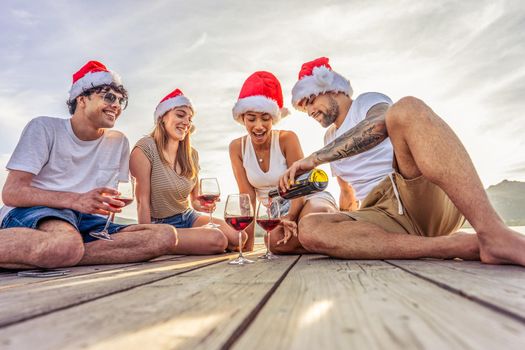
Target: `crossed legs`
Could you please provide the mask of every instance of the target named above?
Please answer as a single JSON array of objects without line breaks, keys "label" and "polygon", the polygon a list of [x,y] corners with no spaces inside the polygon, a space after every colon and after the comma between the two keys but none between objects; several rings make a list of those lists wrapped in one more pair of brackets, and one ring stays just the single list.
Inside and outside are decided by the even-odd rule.
[{"label": "crossed legs", "polygon": [[[304,248],[299,240],[299,236],[292,236],[286,244],[278,244],[278,242],[284,238],[284,232],[282,227],[278,227],[272,231],[270,236],[271,238],[270,247],[273,253],[280,254],[302,254],[310,252]],[[314,213],[334,213],[338,210],[328,201],[326,199],[313,197],[307,201],[299,213],[298,224],[301,228],[300,222],[308,215]],[[300,233],[300,228],[298,230]]]},{"label": "crossed legs", "polygon": [[52,268],[78,265],[101,264],[124,263],[146,261],[165,254],[174,254],[177,243],[177,234],[175,229],[168,225],[132,225],[113,235],[114,241],[96,241],[84,244],[80,235],[73,226],[63,221],[51,219],[42,222],[37,229],[19,228],[12,228],[0,230],[0,268]]},{"label": "crossed legs", "polygon": [[390,233],[373,224],[349,220],[342,214],[319,214],[303,218],[299,228],[301,244],[308,250],[336,257],[358,259],[413,258],[425,257],[479,259],[486,263],[509,263],[525,265],[525,237],[507,227],[502,221],[490,203],[477,173],[469,156],[461,142],[449,126],[421,101],[413,97],[405,97],[393,105],[386,113],[386,126],[394,149],[399,171],[407,180],[422,175],[430,181],[442,188],[456,206],[476,230],[477,236],[458,233],[447,237],[421,237]]},{"label": "crossed legs", "polygon": [[491,205],[480,179],[469,156],[461,142],[449,126],[440,118],[424,102],[412,97],[405,97],[395,104],[388,111],[386,117],[387,129],[393,145],[401,174],[407,178],[411,178],[421,174],[444,190],[455,205],[475,229],[479,240],[481,262],[497,264],[506,263],[517,264],[525,266],[525,237],[507,227]]}]

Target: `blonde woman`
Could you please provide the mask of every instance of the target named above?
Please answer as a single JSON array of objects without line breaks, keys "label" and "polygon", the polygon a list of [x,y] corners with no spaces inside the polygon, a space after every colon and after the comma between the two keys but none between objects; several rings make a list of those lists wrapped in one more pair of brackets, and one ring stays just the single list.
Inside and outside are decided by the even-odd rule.
[{"label": "blonde woman", "polygon": [[[270,189],[277,188],[280,176],[296,161],[303,158],[303,153],[297,136],[293,131],[273,130],[273,125],[288,113],[283,107],[283,99],[280,83],[274,75],[268,72],[260,71],[251,75],[244,83],[237,101],[233,109],[233,119],[245,127],[247,135],[233,140],[230,145],[229,152],[233,170],[240,192],[250,194],[254,207],[256,197],[260,200],[265,200]],[[282,200],[281,204],[282,220],[282,225],[274,230],[271,235],[271,242],[272,251],[276,253],[303,253],[307,251],[301,246],[297,237],[297,224],[302,217],[310,213],[319,212],[336,212],[336,204],[329,192],[321,192],[302,198],[295,199],[291,201]],[[248,230],[248,240],[245,247],[249,250],[253,248],[253,226]]]},{"label": "blonde woman", "polygon": [[170,224],[178,229],[178,243],[175,253],[186,254],[207,254],[222,253],[227,248],[232,250],[238,248],[238,234],[222,220],[213,217],[213,222],[220,226],[216,228],[203,227],[210,218],[197,212],[209,212],[214,209],[215,204],[208,205],[197,200],[199,183],[198,179],[199,163],[197,151],[191,147],[190,136],[194,114],[194,109],[191,102],[180,90],[176,89],[159,102],[154,114],[155,128],[151,134],[139,140],[131,153],[130,170],[136,181],[136,196],[139,223],[159,223]]}]

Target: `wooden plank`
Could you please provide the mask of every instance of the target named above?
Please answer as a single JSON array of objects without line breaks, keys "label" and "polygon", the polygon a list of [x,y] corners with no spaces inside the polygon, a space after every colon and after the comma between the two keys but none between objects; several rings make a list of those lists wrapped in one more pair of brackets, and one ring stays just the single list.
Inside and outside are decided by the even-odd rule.
[{"label": "wooden plank", "polygon": [[99,298],[142,285],[150,283],[200,267],[234,258],[236,254],[230,254],[207,256],[193,256],[183,257],[151,263],[144,263],[88,274],[44,281],[37,284],[30,284],[14,288],[5,289],[0,291],[0,327],[18,322],[37,316]]},{"label": "wooden plank", "polygon": [[381,261],[347,261],[311,256],[303,256],[277,290],[233,348],[239,349],[523,349],[525,345],[525,324],[500,314]]},{"label": "wooden plank", "polygon": [[[77,276],[117,269],[120,269],[129,266],[141,265],[148,262],[142,262],[140,263],[114,264],[108,265],[101,265],[79,266],[64,268],[62,268],[71,272],[67,275],[47,278],[21,277],[17,276],[17,271],[11,271],[5,275],[0,275],[0,291],[4,289],[18,287],[28,284],[40,283],[51,280],[69,278],[72,276]],[[172,260],[184,255],[165,255],[149,261],[154,262],[166,260]]]},{"label": "wooden plank", "polygon": [[4,349],[76,349],[80,348],[99,349],[219,349],[252,313],[299,257],[287,256],[273,261],[260,261],[254,264],[242,266],[233,266],[222,263],[196,270],[60,311],[0,329],[0,346]]},{"label": "wooden plank", "polygon": [[431,260],[427,261],[407,260],[390,260],[389,263],[404,269],[421,277],[426,278],[444,287],[499,310],[503,310],[507,313],[525,322],[525,268],[517,266],[485,265],[479,262],[463,261],[451,261]]}]

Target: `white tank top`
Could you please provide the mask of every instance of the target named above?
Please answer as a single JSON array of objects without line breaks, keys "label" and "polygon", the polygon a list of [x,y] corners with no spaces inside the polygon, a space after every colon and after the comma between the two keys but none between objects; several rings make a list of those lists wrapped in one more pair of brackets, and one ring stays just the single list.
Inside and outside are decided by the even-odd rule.
[{"label": "white tank top", "polygon": [[285,157],[282,153],[279,142],[279,130],[272,130],[271,136],[270,155],[270,165],[267,172],[263,172],[260,167],[251,139],[249,135],[248,135],[243,143],[241,140],[243,165],[250,183],[254,188],[258,198],[267,196],[268,191],[278,186],[279,178],[288,169]]},{"label": "white tank top", "polygon": [[[393,148],[389,138],[386,138],[383,142],[369,150],[351,157],[341,159],[330,163],[330,165],[333,176],[338,176],[348,183],[352,185],[355,191],[357,199],[362,201],[374,187],[393,171],[392,165],[393,161]],[[392,104],[392,100],[387,96],[381,93],[369,92],[360,95],[354,100],[346,117],[339,129],[336,128],[334,123],[330,126],[325,135],[325,145],[331,142],[341,135],[354,127],[364,119],[370,108],[379,103],[383,103]]]}]

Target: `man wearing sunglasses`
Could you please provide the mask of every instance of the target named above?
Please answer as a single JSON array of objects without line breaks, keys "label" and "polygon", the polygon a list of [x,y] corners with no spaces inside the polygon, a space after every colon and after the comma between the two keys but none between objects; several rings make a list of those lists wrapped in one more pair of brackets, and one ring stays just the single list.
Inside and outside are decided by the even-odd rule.
[{"label": "man wearing sunglasses", "polygon": [[[426,257],[474,259],[493,264],[515,264],[525,266],[525,237],[506,226],[491,205],[477,173],[465,148],[449,126],[422,101],[413,97],[406,97],[394,103],[387,96],[377,93],[364,93],[353,99],[350,81],[331,69],[327,58],[322,57],[302,65],[298,80],[292,90],[292,102],[295,108],[306,113],[328,129],[325,136],[325,147],[305,158],[294,163],[280,178],[280,187],[285,190],[298,173],[304,172],[324,163],[330,163],[333,173],[351,183],[362,203],[357,211],[312,215],[304,217],[299,228],[299,240],[305,249],[339,258],[354,259],[401,259]],[[466,218],[476,231],[476,235],[456,233]]]},{"label": "man wearing sunglasses", "polygon": [[125,203],[113,198],[119,193],[113,189],[116,181],[128,181],[129,144],[127,139],[121,132],[110,130],[127,105],[127,92],[117,75],[109,70],[100,62],[90,61],[73,75],[73,82],[67,102],[71,119],[39,117],[30,121],[22,133],[20,140],[7,165],[9,173],[1,195],[5,204],[0,213],[1,227],[6,230],[0,230],[0,268],[62,267],[83,264],[122,263],[148,260],[161,255],[172,253],[177,242],[176,232],[171,226],[159,225],[120,225],[111,223],[107,229],[114,241],[98,240],[90,236],[90,232],[102,231],[108,214],[120,212]]}]

